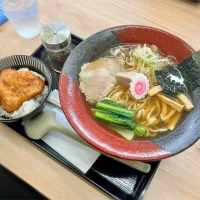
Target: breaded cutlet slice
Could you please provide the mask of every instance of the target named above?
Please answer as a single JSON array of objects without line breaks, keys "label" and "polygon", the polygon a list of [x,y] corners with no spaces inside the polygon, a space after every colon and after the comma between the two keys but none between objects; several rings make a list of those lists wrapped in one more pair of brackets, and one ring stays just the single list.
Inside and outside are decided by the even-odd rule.
[{"label": "breaded cutlet slice", "polygon": [[31,99],[37,95],[41,94],[44,88],[45,84],[46,83],[37,76],[33,74],[29,71],[18,71],[14,69],[9,68],[4,70],[0,73],[0,102],[2,109],[8,112],[9,113],[13,112],[19,109],[19,108],[23,103],[24,102]]}]

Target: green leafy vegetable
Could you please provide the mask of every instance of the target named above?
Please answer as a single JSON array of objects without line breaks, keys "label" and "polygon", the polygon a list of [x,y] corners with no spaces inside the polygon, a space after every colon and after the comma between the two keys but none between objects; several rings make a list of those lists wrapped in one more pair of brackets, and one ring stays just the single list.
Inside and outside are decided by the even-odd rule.
[{"label": "green leafy vegetable", "polygon": [[95,114],[94,115],[96,118],[110,123],[113,124],[123,127],[125,127],[131,130],[133,130],[135,126],[135,122],[134,121],[130,119],[125,117],[121,117],[110,112],[106,112],[102,110],[96,110]]},{"label": "green leafy vegetable", "polygon": [[141,136],[145,135],[146,131],[146,128],[141,125],[136,124],[133,119],[135,113],[124,106],[111,100],[107,99],[106,99],[102,101],[97,103],[96,108],[92,108],[91,110],[95,118],[102,121],[109,123],[108,127],[116,132],[129,141],[133,139],[134,135],[134,132],[139,135]]},{"label": "green leafy vegetable", "polygon": [[123,128],[111,125],[110,125],[107,127],[119,134],[123,137],[129,141],[131,141],[133,139],[134,135],[134,131],[125,129]]},{"label": "green leafy vegetable", "polygon": [[132,118],[134,117],[134,112],[130,110],[129,111],[126,107],[122,106],[122,105],[110,100],[104,100],[102,101],[97,103],[96,107],[99,109],[100,109],[111,112],[122,115],[122,116]]},{"label": "green leafy vegetable", "polygon": [[113,101],[109,99],[105,99],[100,102],[106,104],[113,106],[121,108],[128,110],[128,108],[127,107]]},{"label": "green leafy vegetable", "polygon": [[146,128],[144,126],[137,124],[134,129],[135,133],[140,136],[145,136],[146,134]]}]

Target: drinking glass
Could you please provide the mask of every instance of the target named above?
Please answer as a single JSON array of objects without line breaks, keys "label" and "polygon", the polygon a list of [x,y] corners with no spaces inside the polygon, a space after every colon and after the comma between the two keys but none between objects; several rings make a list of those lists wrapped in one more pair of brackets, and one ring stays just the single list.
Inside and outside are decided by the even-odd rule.
[{"label": "drinking glass", "polygon": [[2,7],[4,11],[5,14],[15,28],[18,34],[23,37],[26,38],[32,38],[38,35],[41,29],[38,10],[38,4],[37,0],[3,0],[2,3]]}]

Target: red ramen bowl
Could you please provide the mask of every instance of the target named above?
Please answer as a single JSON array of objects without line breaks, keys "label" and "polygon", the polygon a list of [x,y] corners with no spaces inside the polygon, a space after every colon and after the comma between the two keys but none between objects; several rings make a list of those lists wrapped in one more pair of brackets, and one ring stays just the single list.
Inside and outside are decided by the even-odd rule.
[{"label": "red ramen bowl", "polygon": [[124,44],[141,44],[156,45],[163,54],[174,56],[179,63],[181,61],[186,57],[192,54],[194,51],[188,44],[181,39],[165,31],[150,27],[131,25],[111,28],[101,31],[89,37],[79,44],[66,61],[62,71],[59,83],[59,93],[61,105],[65,115],[72,126],[83,139],[93,146],[102,151],[113,156],[126,159],[144,161],[149,161],[160,160],[174,155],[183,151],[189,147],[199,139],[200,135],[199,128],[200,130],[200,90],[198,87],[192,94],[192,98],[195,109],[191,111],[178,127],[172,132],[168,134],[161,134],[160,137],[156,138],[143,139],[137,138],[131,141],[128,141],[104,127],[96,121],[93,118],[89,105],[85,100],[85,96],[79,91],[79,75],[81,67],[84,63],[91,62],[105,51],[113,46]]}]

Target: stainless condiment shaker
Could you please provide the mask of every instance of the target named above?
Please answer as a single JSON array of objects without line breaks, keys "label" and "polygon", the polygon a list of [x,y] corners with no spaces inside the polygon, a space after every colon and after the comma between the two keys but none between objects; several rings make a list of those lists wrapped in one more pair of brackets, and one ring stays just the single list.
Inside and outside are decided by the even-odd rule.
[{"label": "stainless condiment shaker", "polygon": [[48,24],[43,27],[40,33],[40,36],[47,53],[54,71],[59,72],[61,71],[64,64],[71,51],[71,34],[69,29],[65,24],[58,22],[53,22]]}]

